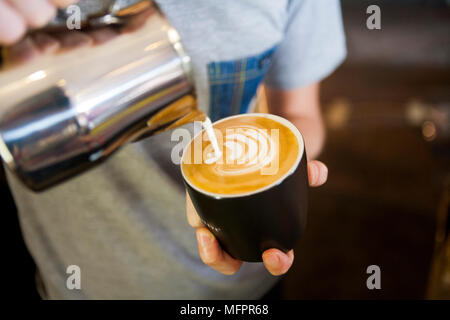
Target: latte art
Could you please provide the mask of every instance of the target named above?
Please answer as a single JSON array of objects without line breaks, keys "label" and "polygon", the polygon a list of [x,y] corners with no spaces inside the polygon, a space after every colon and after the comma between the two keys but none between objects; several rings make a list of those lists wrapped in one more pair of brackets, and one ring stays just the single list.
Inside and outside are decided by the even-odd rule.
[{"label": "latte art", "polygon": [[[213,128],[206,126],[206,130],[194,138],[185,150],[182,160],[182,171],[188,181],[197,187],[205,191],[220,194],[236,194],[254,191],[262,188],[275,182],[288,173],[299,157],[299,146],[303,144],[299,133],[292,130],[283,124],[274,120],[279,117],[260,114],[250,114],[227,118],[215,123]],[[212,132],[216,133],[211,139]]]},{"label": "latte art", "polygon": [[224,150],[218,158],[211,143],[205,148],[206,156],[205,163],[211,165],[216,164],[211,168],[217,175],[238,175],[247,174],[261,169],[271,163],[276,155],[277,143],[268,133],[266,129],[259,128],[251,126],[233,127],[227,129],[225,135],[223,145]]}]

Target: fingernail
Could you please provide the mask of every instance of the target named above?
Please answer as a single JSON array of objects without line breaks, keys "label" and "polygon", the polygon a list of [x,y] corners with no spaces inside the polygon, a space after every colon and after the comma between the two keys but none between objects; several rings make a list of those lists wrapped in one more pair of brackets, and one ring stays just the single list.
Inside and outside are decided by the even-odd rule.
[{"label": "fingernail", "polygon": [[318,174],[317,173],[317,168],[315,163],[313,162],[311,162],[308,167],[309,167],[309,173],[308,171],[310,183],[311,186],[315,186],[316,185],[319,178]]},{"label": "fingernail", "polygon": [[204,263],[205,262],[206,263],[210,262],[211,257],[210,246],[213,240],[209,234],[202,232],[198,232],[197,234],[197,238],[200,244],[200,249],[202,253]]},{"label": "fingernail", "polygon": [[209,235],[202,232],[198,232],[200,233],[197,233],[197,237],[202,247],[208,247],[211,242],[211,239]]},{"label": "fingernail", "polygon": [[326,182],[328,174],[328,170],[327,166],[324,165],[324,168],[322,174],[321,180],[324,184]]},{"label": "fingernail", "polygon": [[280,263],[280,259],[279,255],[275,253],[275,254],[268,255],[265,260],[264,260],[268,267],[271,268],[278,268],[278,267]]}]

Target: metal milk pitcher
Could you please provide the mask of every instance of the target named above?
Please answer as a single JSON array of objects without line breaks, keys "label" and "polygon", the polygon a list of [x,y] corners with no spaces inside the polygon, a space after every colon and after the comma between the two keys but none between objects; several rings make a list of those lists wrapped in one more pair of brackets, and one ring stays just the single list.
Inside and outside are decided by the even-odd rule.
[{"label": "metal milk pitcher", "polygon": [[[131,32],[121,33],[116,37],[102,44],[40,56],[27,64],[0,69],[0,154],[7,167],[18,176],[23,183],[31,189],[37,191],[43,190],[99,164],[124,144],[204,117],[197,108],[190,68],[190,58],[184,51],[178,33],[151,1],[132,1],[130,5],[83,22],[89,28],[108,25],[115,29],[128,23],[139,10],[131,6],[146,4],[145,10],[152,10],[143,26]],[[55,28],[55,22],[49,26]]]}]

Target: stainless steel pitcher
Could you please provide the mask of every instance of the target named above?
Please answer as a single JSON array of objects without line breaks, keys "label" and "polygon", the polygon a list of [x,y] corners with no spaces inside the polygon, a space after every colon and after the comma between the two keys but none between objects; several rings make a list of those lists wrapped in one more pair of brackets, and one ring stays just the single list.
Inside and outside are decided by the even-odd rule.
[{"label": "stainless steel pitcher", "polygon": [[[165,129],[172,128],[203,117],[196,107],[196,99],[191,74],[189,56],[184,52],[179,35],[159,10],[150,2],[154,9],[143,26],[138,30],[122,34],[103,44],[42,56],[24,65],[1,69],[0,74],[0,154],[4,162],[30,189],[37,191],[45,189],[82,172],[106,159],[123,144],[148,136]],[[111,12],[110,18],[101,20],[97,15],[96,22],[101,21],[126,24],[129,16],[117,14],[118,19],[111,19]],[[130,18],[136,12],[131,10]]]}]

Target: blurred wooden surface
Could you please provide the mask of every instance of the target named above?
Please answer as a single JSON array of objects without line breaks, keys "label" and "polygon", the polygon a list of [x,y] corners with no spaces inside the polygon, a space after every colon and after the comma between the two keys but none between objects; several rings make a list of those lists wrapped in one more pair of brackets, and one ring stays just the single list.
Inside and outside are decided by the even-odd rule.
[{"label": "blurred wooden surface", "polygon": [[[412,98],[435,103],[448,103],[450,99],[450,70],[433,68],[409,69],[345,64],[322,85],[322,103],[328,129],[327,141],[321,159],[329,166],[329,180],[324,187],[311,190],[308,229],[297,247],[294,265],[283,281],[283,297],[290,299],[364,299],[381,298],[386,299],[425,298],[434,246],[437,210],[445,176],[449,171],[449,154],[436,153],[433,144],[423,139],[421,128],[410,124],[407,115],[407,108]],[[366,286],[366,268],[371,264],[379,265],[382,275],[382,290],[368,290]]]},{"label": "blurred wooden surface", "polygon": [[[296,248],[294,266],[282,280],[283,297],[290,299],[415,299],[431,298],[436,291],[440,298],[450,299],[448,293],[450,266],[444,256],[445,240],[439,245],[436,240],[437,230],[444,229],[448,233],[449,223],[443,223],[439,216],[441,204],[450,172],[450,153],[448,112],[450,108],[450,10],[443,1],[434,7],[430,2],[412,2],[395,5],[390,1],[342,1],[349,55],[346,62],[322,84],[322,106],[328,129],[327,141],[321,158],[329,167],[329,180],[324,187],[310,190],[309,219],[306,232]],[[444,122],[431,139],[425,139],[423,122],[417,114],[418,106],[427,106],[427,117],[442,111],[434,120]],[[382,8],[382,30],[372,31],[365,29],[365,10],[369,4],[380,4]],[[381,268],[381,290],[368,290],[366,268],[373,264]]]}]

